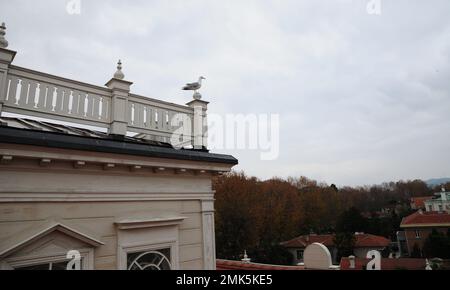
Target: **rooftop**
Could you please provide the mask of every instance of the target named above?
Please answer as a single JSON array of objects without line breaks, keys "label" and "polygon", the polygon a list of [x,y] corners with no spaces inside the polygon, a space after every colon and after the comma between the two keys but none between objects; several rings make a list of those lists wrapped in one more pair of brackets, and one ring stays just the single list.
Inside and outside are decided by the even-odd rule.
[{"label": "rooftop", "polygon": [[2,143],[31,145],[65,149],[82,150],[101,152],[133,155],[184,160],[214,162],[219,163],[234,164],[238,163],[237,159],[229,155],[216,154],[210,153],[206,150],[184,149],[176,149],[167,143],[139,138],[124,136],[116,136],[93,130],[77,128],[72,126],[56,124],[48,122],[20,118],[0,117],[0,139]]},{"label": "rooftop", "polygon": [[219,270],[305,270],[305,266],[293,266],[273,265],[267,264],[251,263],[247,263],[247,262],[227,260],[217,259],[216,262],[216,269]]},{"label": "rooftop", "polygon": [[[426,259],[402,258],[394,259],[386,258],[381,258],[381,270],[424,270],[426,266]],[[351,269],[350,266],[350,262],[348,257],[343,257],[340,262],[340,270],[361,270],[366,269],[366,265],[371,260],[360,258],[355,258],[355,268]]]},{"label": "rooftop", "polygon": [[[334,246],[334,235],[330,234],[324,235],[306,235],[300,236],[288,241],[281,243],[281,245],[287,248],[304,248],[313,243],[320,243],[328,247]],[[356,240],[355,247],[384,247],[389,246],[390,240],[384,237],[368,234],[355,234]]]},{"label": "rooftop", "polygon": [[420,208],[424,208],[425,206],[425,201],[427,201],[433,198],[433,196],[425,196],[421,197],[412,197],[411,200],[411,205],[415,205],[413,206],[417,209]]},{"label": "rooftop", "polygon": [[401,227],[405,228],[406,227],[412,227],[441,226],[450,226],[450,214],[445,212],[441,213],[434,211],[424,212],[420,210],[408,216],[403,218],[401,223]]}]

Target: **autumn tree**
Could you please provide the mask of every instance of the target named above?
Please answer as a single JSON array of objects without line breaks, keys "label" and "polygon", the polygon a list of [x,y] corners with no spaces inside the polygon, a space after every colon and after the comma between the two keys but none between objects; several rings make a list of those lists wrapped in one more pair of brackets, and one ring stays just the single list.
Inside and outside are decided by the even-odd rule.
[{"label": "autumn tree", "polygon": [[431,234],[426,238],[423,248],[423,252],[425,257],[430,258],[435,258],[437,257],[443,259],[450,259],[450,231],[447,231],[447,234],[438,231],[433,229]]},{"label": "autumn tree", "polygon": [[[409,181],[387,182],[379,185],[352,187],[339,187],[334,184],[330,186],[305,177],[274,178],[264,181],[238,173],[234,172],[214,178],[213,187],[215,191],[216,225],[216,240],[217,256],[221,258],[239,260],[246,249],[254,262],[289,264],[289,255],[284,248],[280,247],[280,243],[298,236],[313,232],[319,234],[336,233],[335,242],[341,255],[347,256],[352,252],[354,232],[364,232],[394,238],[402,218],[410,213],[409,200],[410,196],[419,196],[432,194],[433,190],[427,187],[423,181],[417,180]],[[392,209],[390,216],[377,216],[382,208]]]},{"label": "autumn tree", "polygon": [[337,232],[334,237],[333,242],[337,250],[337,262],[338,260],[339,262],[342,257],[347,257],[351,255],[353,255],[354,245],[355,247],[356,238],[354,234],[350,232]]},{"label": "autumn tree", "polygon": [[215,216],[216,226],[216,245],[218,257],[230,259],[239,259],[239,255],[245,250],[253,247],[259,243],[259,231],[261,223],[261,212],[259,200],[260,187],[256,178],[249,178],[243,173],[231,173],[215,179],[213,186],[216,191],[216,212]]}]

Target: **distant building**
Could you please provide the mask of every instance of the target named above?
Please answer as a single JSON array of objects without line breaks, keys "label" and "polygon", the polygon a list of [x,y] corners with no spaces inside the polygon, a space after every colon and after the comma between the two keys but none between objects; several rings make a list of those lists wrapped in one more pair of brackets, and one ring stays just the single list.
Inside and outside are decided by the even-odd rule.
[{"label": "distant building", "polygon": [[411,209],[416,210],[421,209],[425,209],[425,202],[433,198],[432,196],[424,196],[422,197],[412,197],[410,200],[410,205]]},{"label": "distant building", "polygon": [[245,250],[243,259],[241,261],[223,260],[216,260],[216,269],[219,270],[339,270],[339,266],[333,265],[331,255],[327,247],[319,243],[312,243],[305,248],[304,255],[304,264],[292,266],[264,264],[258,263],[252,263]]},{"label": "distant building", "polygon": [[443,212],[429,211],[425,212],[420,210],[402,219],[400,227],[404,229],[406,242],[409,256],[414,251],[414,247],[422,251],[424,243],[427,238],[431,233],[433,229],[446,234],[450,226],[450,214],[447,212]]},{"label": "distant building", "polygon": [[424,204],[426,211],[436,211],[441,212],[445,211],[450,212],[450,192],[446,192],[444,188],[443,187],[442,192],[434,194],[439,197],[431,199],[425,201]]},{"label": "distant building", "polygon": [[[291,240],[281,243],[293,256],[293,264],[303,263],[303,256],[305,248],[312,243],[320,243],[326,246],[329,250],[331,254],[333,263],[338,263],[337,258],[337,249],[334,244],[334,235],[330,234],[324,235],[319,235],[311,234],[297,237]],[[365,258],[368,251],[373,250],[383,251],[392,242],[385,237],[361,233],[355,233],[356,242],[355,240],[354,252],[355,256]]]}]

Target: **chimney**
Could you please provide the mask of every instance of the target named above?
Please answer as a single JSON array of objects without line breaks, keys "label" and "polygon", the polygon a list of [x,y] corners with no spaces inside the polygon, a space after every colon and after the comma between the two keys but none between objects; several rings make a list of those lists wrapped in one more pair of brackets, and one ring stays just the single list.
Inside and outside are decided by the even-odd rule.
[{"label": "chimney", "polygon": [[351,269],[355,269],[355,256],[352,255],[348,257],[349,261],[349,268]]},{"label": "chimney", "polygon": [[421,209],[419,209],[418,212],[421,216],[423,214],[423,210]]}]

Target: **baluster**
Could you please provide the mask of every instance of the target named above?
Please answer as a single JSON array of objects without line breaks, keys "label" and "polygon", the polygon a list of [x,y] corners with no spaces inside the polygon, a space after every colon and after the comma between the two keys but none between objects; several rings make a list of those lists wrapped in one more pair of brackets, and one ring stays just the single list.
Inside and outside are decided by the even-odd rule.
[{"label": "baluster", "polygon": [[166,130],[167,128],[167,111],[162,109],[161,112],[161,125],[160,129],[162,130]]},{"label": "baluster", "polygon": [[145,127],[147,128],[151,128],[152,120],[152,111],[150,107],[148,106],[147,105],[145,109],[146,111],[146,120]]},{"label": "baluster", "polygon": [[17,89],[19,82],[19,78],[15,76],[11,76],[10,79],[10,86],[9,93],[7,97],[7,102],[11,104],[14,104],[16,101],[16,95]]},{"label": "baluster", "polygon": [[177,113],[173,111],[169,111],[168,122],[168,128],[170,132],[174,131],[174,130],[176,127],[172,125],[172,122]]},{"label": "baluster", "polygon": [[47,85],[46,96],[46,105],[45,107],[47,111],[52,112],[54,109],[54,105],[56,104],[55,87],[52,85]]},{"label": "baluster", "polygon": [[86,93],[82,93],[81,95],[82,101],[82,117],[87,117],[89,113],[89,97]]},{"label": "baluster", "polygon": [[56,111],[64,115],[68,114],[69,112],[70,91],[70,90],[66,88],[58,88],[58,90],[60,93],[58,95],[58,104],[56,108]]},{"label": "baluster", "polygon": [[73,95],[72,108],[72,115],[78,116],[81,117],[82,115],[82,105],[81,94],[79,91],[75,90],[73,90],[72,95]]},{"label": "baluster", "polygon": [[11,82],[10,78],[7,78],[5,83],[6,85],[6,93],[4,101],[7,102],[9,98],[9,94],[10,90]]},{"label": "baluster", "polygon": [[139,104],[135,104],[135,108],[134,125],[141,128],[144,126],[143,117],[143,106]]},{"label": "baluster", "polygon": [[100,121],[103,117],[104,111],[103,112],[103,107],[104,97],[103,99],[100,95],[99,100],[99,111],[98,118]]},{"label": "baluster", "polygon": [[46,98],[48,87],[48,85],[44,83],[41,82],[39,85],[39,98],[38,102],[37,107],[43,109],[43,111],[46,107],[46,102],[47,96]]},{"label": "baluster", "polygon": [[28,99],[26,107],[30,108],[31,109],[35,108],[37,101],[37,82],[33,81],[29,81],[29,88],[28,95]]},{"label": "baluster", "polygon": [[71,115],[73,111],[74,107],[73,99],[74,99],[73,95],[73,91],[71,90],[67,93],[69,93],[67,100],[67,104],[68,114],[70,114]]},{"label": "baluster", "polygon": [[155,122],[155,109],[154,109],[150,107],[148,107],[148,119],[149,117],[148,126],[149,128],[154,129],[156,125]]},{"label": "baluster", "polygon": [[154,121],[155,126],[154,127],[155,129],[159,129],[160,127],[161,118],[161,114],[160,109],[159,111],[156,107],[154,111],[155,112]]},{"label": "baluster", "polygon": [[129,102],[128,103],[128,112],[127,116],[128,120],[128,125],[132,125],[133,123],[133,113],[134,115],[133,104]]},{"label": "baluster", "polygon": [[92,101],[92,116],[90,116],[94,119],[99,119],[100,117],[99,110],[100,112],[100,97],[96,95],[91,95]]},{"label": "baluster", "polygon": [[104,98],[103,99],[103,103],[102,118],[104,121],[109,122],[110,120],[110,99],[106,97]]},{"label": "baluster", "polygon": [[18,102],[19,107],[24,107],[26,106],[28,101],[28,97],[30,81],[26,79],[22,79],[21,84],[21,90]]}]

